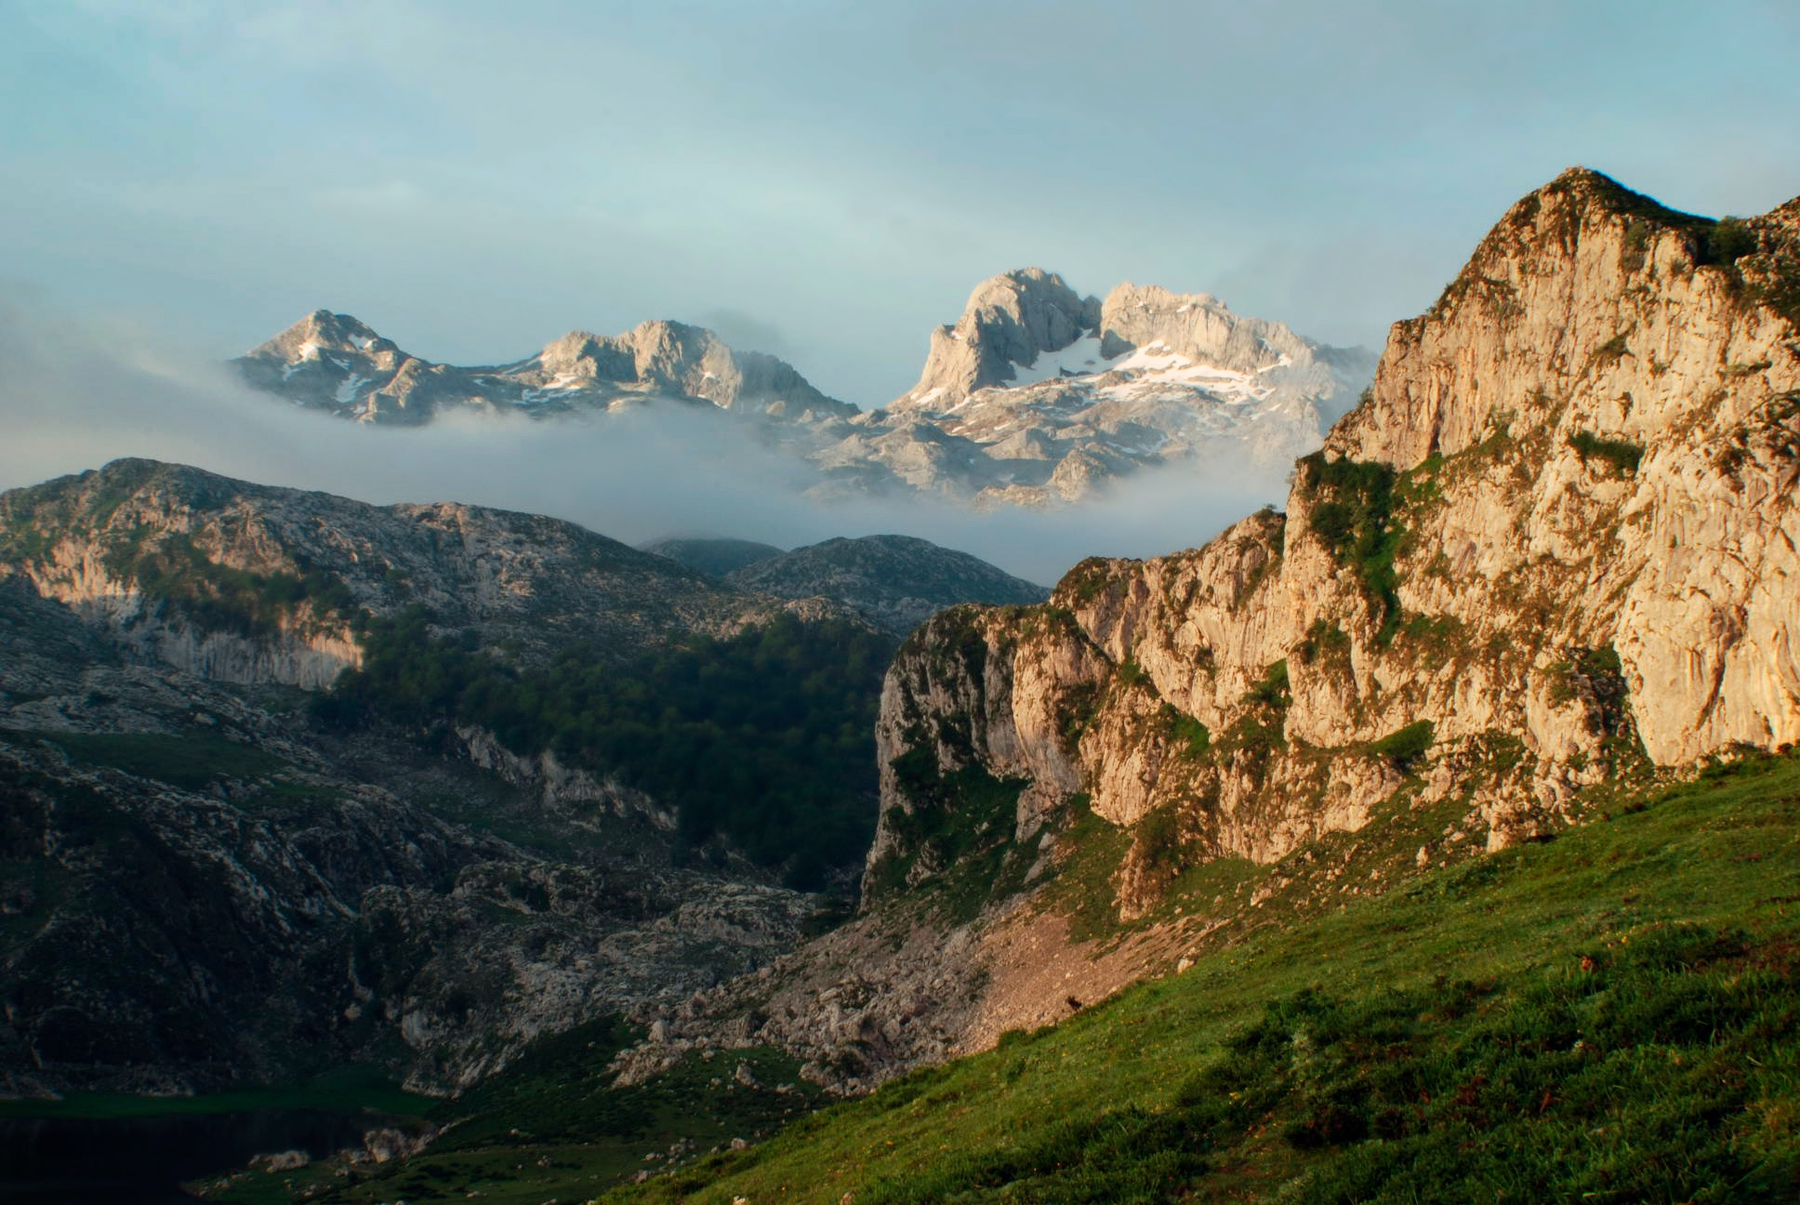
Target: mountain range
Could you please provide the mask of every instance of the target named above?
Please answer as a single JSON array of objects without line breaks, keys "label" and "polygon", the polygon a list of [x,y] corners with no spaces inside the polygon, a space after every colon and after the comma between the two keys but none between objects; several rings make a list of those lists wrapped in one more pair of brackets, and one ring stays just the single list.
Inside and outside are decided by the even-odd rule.
[{"label": "mountain range", "polygon": [[[14,1091],[76,1086],[176,1090],[299,1071],[293,1047],[372,1064],[450,1097],[431,1110],[433,1144],[401,1160],[348,1152],[275,1178],[236,1171],[196,1187],[212,1200],[428,1200],[815,1201],[1411,1200],[1530,1199],[1790,1200],[1800,1185],[1793,1085],[1800,695],[1800,198],[1754,219],[1680,214],[1589,169],[1571,169],[1509,208],[1428,312],[1395,324],[1368,389],[1295,464],[1285,507],[1249,514],[1200,548],[1082,562],[1049,592],[897,536],[779,549],[747,542],[673,541],[636,551],[562,522],[448,504],[378,508],[133,460],[0,497],[1,600],[5,1057]],[[1142,435],[1144,414],[1234,406],[1233,442],[1334,405],[1353,381],[1338,354],[1198,299],[1124,288],[1102,303],[1032,271],[984,284],[907,396],[868,416],[790,405],[796,388],[713,359],[595,340],[593,409],[722,381],[683,403],[795,431],[871,437],[822,487],[953,489],[969,501],[1078,497],[1114,472],[1095,449]],[[1042,480],[984,478],[1043,438]],[[346,353],[309,388],[326,400],[361,364]]]},{"label": "mountain range", "polygon": [[710,331],[672,321],[649,321],[617,337],[574,331],[520,361],[472,369],[433,364],[410,355],[353,317],[319,310],[233,363],[248,385],[297,405],[364,423],[419,425],[449,413],[521,413],[537,418],[589,417],[643,405],[678,406],[695,413],[730,415],[746,423],[746,435],[783,448],[811,465],[811,493],[822,497],[882,493],[943,495],[976,506],[1057,504],[1091,497],[1113,479],[1175,463],[1214,475],[1278,467],[1316,447],[1330,421],[1347,409],[1374,369],[1369,352],[1322,346],[1276,323],[1236,315],[1215,298],[1122,284],[1104,300],[1080,296],[1055,275],[1035,268],[1005,273],[978,286],[957,322],[937,329],[918,385],[885,408],[869,412],[823,395],[787,363],[761,353],[733,351]]}]

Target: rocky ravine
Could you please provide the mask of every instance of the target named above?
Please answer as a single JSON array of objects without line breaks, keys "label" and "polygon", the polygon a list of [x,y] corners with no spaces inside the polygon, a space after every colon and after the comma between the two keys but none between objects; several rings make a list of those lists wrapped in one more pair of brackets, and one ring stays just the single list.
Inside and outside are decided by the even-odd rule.
[{"label": "rocky ravine", "polygon": [[827,498],[866,493],[930,493],[981,506],[1058,504],[1091,497],[1116,478],[1171,465],[1224,475],[1275,468],[1316,447],[1328,422],[1347,409],[1373,368],[1367,351],[1318,345],[1278,323],[1236,315],[1215,298],[1123,283],[1104,300],[1080,296],[1055,275],[1035,268],[1005,273],[977,286],[958,322],[935,329],[919,385],[885,409],[867,412],[822,394],[789,365],[766,355],[733,351],[709,330],[658,320],[613,337],[574,331],[515,364],[466,368],[431,363],[410,355],[351,316],[320,310],[233,362],[248,385],[303,407],[364,423],[418,425],[453,412],[520,413],[536,418],[590,417],[656,403],[741,422],[738,432],[806,459],[817,474],[808,492]]},{"label": "rocky ravine", "polygon": [[[1229,917],[1192,911],[1106,947],[1074,940],[1055,882],[1090,850],[1118,849],[1092,889],[1109,892],[1116,919],[1150,915],[1177,876],[1196,865],[1316,861],[1327,833],[1356,832],[1349,849],[1381,844],[1418,814],[1452,818],[1417,848],[1420,865],[1545,833],[1575,817],[1584,787],[1800,740],[1800,199],[1743,223],[1679,215],[1590,171],[1573,169],[1512,207],[1428,314],[1395,325],[1370,394],[1297,469],[1286,512],[1252,515],[1201,549],[1144,562],[1091,560],[1069,573],[1045,608],[959,609],[934,618],[907,641],[886,679],[880,726],[884,813],[869,862],[863,918],[749,979],[691,1002],[665,1020],[664,1039],[622,1060],[628,1076],[697,1041],[776,1040],[809,1055],[815,1075],[855,1091],[903,1068],[990,1043],[1001,1028],[1055,1020],[1074,1002],[1159,969]],[[947,936],[907,904],[936,886],[964,904]]]}]

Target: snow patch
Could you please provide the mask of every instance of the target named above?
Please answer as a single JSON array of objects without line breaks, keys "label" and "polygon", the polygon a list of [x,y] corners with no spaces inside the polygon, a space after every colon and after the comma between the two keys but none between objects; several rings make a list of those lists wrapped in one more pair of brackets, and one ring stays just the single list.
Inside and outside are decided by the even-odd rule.
[{"label": "snow patch", "polygon": [[1104,371],[1109,367],[1100,353],[1101,338],[1096,334],[1081,337],[1064,348],[1040,353],[1030,365],[1015,367],[1015,379],[1006,385],[1010,388],[1022,387],[1062,378],[1067,375],[1089,375]]},{"label": "snow patch", "polygon": [[355,401],[362,386],[370,382],[373,379],[352,373],[346,380],[339,384],[335,392],[335,400],[340,404],[349,404]]}]

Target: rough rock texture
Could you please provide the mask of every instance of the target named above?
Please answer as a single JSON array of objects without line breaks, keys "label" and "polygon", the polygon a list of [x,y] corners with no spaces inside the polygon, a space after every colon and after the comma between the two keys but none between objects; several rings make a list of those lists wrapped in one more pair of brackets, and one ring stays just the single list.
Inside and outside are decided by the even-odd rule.
[{"label": "rough rock texture", "polygon": [[541,417],[584,409],[606,409],[657,397],[801,421],[852,414],[856,408],[823,395],[787,363],[760,353],[736,353],[706,329],[668,321],[650,321],[616,337],[574,331],[548,344],[536,355],[505,365],[467,368],[434,364],[409,355],[353,317],[319,310],[233,362],[249,385],[299,404],[365,423],[422,424],[444,412],[462,409],[518,411]]},{"label": "rough rock texture", "polygon": [[[1675,766],[1743,744],[1772,749],[1800,738],[1800,567],[1795,493],[1800,394],[1793,314],[1780,308],[1795,256],[1795,204],[1736,230],[1668,211],[1596,174],[1576,169],[1514,206],[1428,315],[1396,325],[1369,399],[1337,425],[1322,452],[1300,462],[1286,514],[1264,513],[1239,523],[1203,549],[1142,563],[1089,561],[1068,575],[1052,602],[1109,668],[1092,714],[1073,717],[1080,784],[1098,815],[1126,827],[1164,806],[1197,811],[1208,848],[1269,862],[1323,830],[1355,828],[1412,773],[1429,799],[1464,794],[1499,846],[1555,821],[1572,793],[1639,759]],[[990,663],[959,688],[942,682],[944,632],[895,664],[882,732],[884,758],[903,755],[923,731],[947,770],[969,755],[929,729],[972,716],[974,757],[998,776],[1037,771],[983,750],[1013,731],[989,719],[1048,704],[1019,699],[1018,664],[1036,655],[1017,619],[993,613],[978,625]],[[1091,680],[1087,661],[1056,686]]]},{"label": "rough rock texture", "polygon": [[188,467],[122,459],[97,470],[0,495],[0,576],[23,575],[45,596],[66,604],[133,650],[208,678],[322,687],[360,656],[350,626],[360,609],[386,615],[416,603],[430,608],[444,629],[475,628],[486,644],[515,641],[525,657],[545,656],[572,639],[624,650],[694,632],[725,633],[772,616],[781,605],[746,597],[721,583],[561,520],[449,503],[378,507],[318,493],[251,485]]},{"label": "rough rock texture", "polygon": [[895,404],[897,409],[933,402],[951,406],[978,389],[1013,382],[1019,367],[1032,365],[1041,354],[1065,348],[1098,323],[1100,312],[1098,298],[1082,298],[1057,275],[1036,267],[1001,274],[976,287],[956,324],[937,327],[932,333],[929,357],[918,384]]},{"label": "rough rock texture", "polygon": [[880,535],[855,538],[837,538],[757,561],[727,574],[726,579],[740,588],[780,598],[799,599],[821,596],[857,612],[881,630],[903,637],[935,612],[960,603],[1025,604],[1046,601],[1049,590],[1015,577],[978,558],[915,537]]},{"label": "rough rock texture", "polygon": [[[885,684],[879,730],[884,811],[865,877],[864,915],[827,940],[852,953],[833,962],[810,946],[667,1028],[681,1042],[732,1015],[810,1055],[819,1078],[851,1091],[943,1051],[974,1049],[1006,1026],[1056,1016],[1062,981],[1032,972],[1043,963],[1084,967],[1094,989],[1120,986],[1217,922],[1191,915],[1160,923],[1109,954],[1056,931],[1057,879],[1078,865],[1123,922],[1152,914],[1184,867],[1281,863],[1246,906],[1296,881],[1284,870],[1333,849],[1377,848],[1421,814],[1454,819],[1417,849],[1418,864],[1551,831],[1578,815],[1583,788],[1800,740],[1800,512],[1800,200],[1740,224],[1675,214],[1595,173],[1576,168],[1514,205],[1429,313],[1395,326],[1370,394],[1297,469],[1286,512],[1251,515],[1202,548],[1144,562],[1091,560],[1069,573],[1045,608],[958,609],[933,618],[902,646]],[[895,919],[929,893],[964,905],[948,936],[914,943]],[[1315,892],[1340,872],[1324,865]]]}]

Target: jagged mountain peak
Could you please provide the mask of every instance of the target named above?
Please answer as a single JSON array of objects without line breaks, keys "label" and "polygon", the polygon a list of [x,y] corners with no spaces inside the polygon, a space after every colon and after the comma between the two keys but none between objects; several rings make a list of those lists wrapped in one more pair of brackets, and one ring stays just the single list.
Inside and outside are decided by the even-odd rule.
[{"label": "jagged mountain peak", "polygon": [[319,310],[234,362],[250,385],[303,406],[368,423],[423,424],[444,409],[471,407],[544,416],[582,410],[607,410],[658,398],[707,403],[724,410],[753,410],[777,419],[829,421],[856,414],[856,407],[824,395],[787,363],[760,353],[736,353],[711,330],[671,320],[650,320],[621,335],[602,335],[583,329],[572,330],[523,359],[481,368],[436,364],[408,355],[353,317]]},{"label": "jagged mountain peak", "polygon": [[322,308],[313,311],[292,324],[278,335],[246,353],[246,357],[279,358],[289,361],[315,359],[324,351],[367,353],[398,350],[395,345],[356,317]]},{"label": "jagged mountain peak", "polygon": [[1036,267],[1014,270],[990,278],[974,288],[957,322],[933,330],[928,360],[917,385],[894,405],[899,408],[953,404],[979,389],[1016,380],[1018,368],[1032,365],[1042,353],[1056,351],[1071,345],[1099,321],[1100,303],[1096,297],[1082,297],[1057,274]]}]

